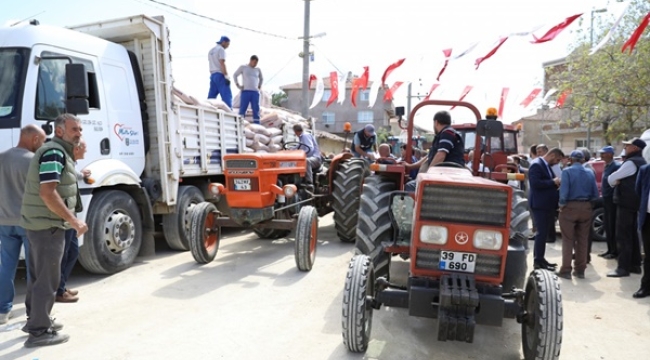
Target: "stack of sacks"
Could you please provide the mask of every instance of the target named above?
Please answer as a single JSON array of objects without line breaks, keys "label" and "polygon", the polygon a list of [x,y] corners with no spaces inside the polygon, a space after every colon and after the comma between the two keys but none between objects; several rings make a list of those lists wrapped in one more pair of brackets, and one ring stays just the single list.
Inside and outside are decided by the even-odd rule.
[{"label": "stack of sacks", "polygon": [[275,128],[267,128],[262,125],[254,124],[250,124],[245,128],[246,146],[245,151],[248,152],[267,153],[272,152],[276,152],[282,149],[282,140],[283,142],[282,130]]},{"label": "stack of sacks", "polygon": [[187,94],[172,86],[172,94],[175,100],[183,103],[188,105],[201,106],[212,108],[216,108],[216,109],[231,113],[234,111],[221,100],[214,99],[200,100],[193,96]]}]

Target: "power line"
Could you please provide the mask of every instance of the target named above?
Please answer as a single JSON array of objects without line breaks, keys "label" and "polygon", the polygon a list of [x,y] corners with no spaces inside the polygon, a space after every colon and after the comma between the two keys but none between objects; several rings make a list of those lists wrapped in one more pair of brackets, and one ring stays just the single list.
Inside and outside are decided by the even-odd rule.
[{"label": "power line", "polygon": [[292,55],[289,59],[287,63],[277,72],[266,82],[267,86],[269,83],[272,83],[272,80],[285,70],[291,63],[291,62],[295,60],[295,55]]},{"label": "power line", "polygon": [[132,0],[138,2],[147,6],[158,9],[164,12],[179,18],[196,25],[207,28],[212,29],[216,29],[223,30],[224,28],[217,26],[206,26],[208,25],[193,20],[187,17],[183,16],[180,15],[176,13],[162,8],[162,7],[151,4],[147,2],[149,0]]},{"label": "power line", "polygon": [[228,26],[248,31],[259,34],[273,37],[278,38],[290,40],[297,40],[297,37],[289,37],[285,36],[257,30],[241,26],[220,20],[203,15],[183,9],[178,7],[155,0],[148,0],[148,1],[177,10],[178,11],[192,15],[212,21],[218,23]]},{"label": "power line", "polygon": [[[327,57],[323,51],[323,56],[326,60],[331,65],[336,69],[338,73],[343,74],[343,72]],[[320,50],[314,43],[313,46],[319,50]]]}]

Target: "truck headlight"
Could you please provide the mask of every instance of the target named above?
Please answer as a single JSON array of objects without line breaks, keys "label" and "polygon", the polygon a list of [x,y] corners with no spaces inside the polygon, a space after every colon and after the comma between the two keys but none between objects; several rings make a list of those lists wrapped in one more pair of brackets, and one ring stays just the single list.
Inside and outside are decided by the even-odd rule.
[{"label": "truck headlight", "polygon": [[493,250],[497,250],[501,248],[503,243],[503,237],[501,232],[489,230],[476,230],[474,234],[473,243],[473,247],[480,249]]},{"label": "truck headlight", "polygon": [[421,227],[420,232],[420,240],[423,242],[428,244],[443,245],[447,243],[448,231],[446,227],[440,226],[436,226],[426,225]]}]

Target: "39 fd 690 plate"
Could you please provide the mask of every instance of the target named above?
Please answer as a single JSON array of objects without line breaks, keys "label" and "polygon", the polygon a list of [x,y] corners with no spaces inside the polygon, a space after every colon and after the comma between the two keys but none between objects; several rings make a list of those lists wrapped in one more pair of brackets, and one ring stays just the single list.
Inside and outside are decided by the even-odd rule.
[{"label": "39 fd 690 plate", "polygon": [[439,266],[440,270],[456,271],[460,272],[475,273],[475,268],[477,255],[473,253],[469,253],[448,251],[441,251],[440,255]]},{"label": "39 fd 690 plate", "polygon": [[237,191],[250,191],[251,189],[251,180],[249,179],[233,179],[234,181],[234,189]]}]

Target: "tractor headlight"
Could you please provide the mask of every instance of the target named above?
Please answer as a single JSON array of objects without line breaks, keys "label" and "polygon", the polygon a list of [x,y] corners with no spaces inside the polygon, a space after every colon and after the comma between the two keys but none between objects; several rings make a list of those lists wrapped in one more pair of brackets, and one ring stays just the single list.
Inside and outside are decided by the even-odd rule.
[{"label": "tractor headlight", "polygon": [[447,241],[448,231],[446,227],[440,226],[436,226],[426,225],[421,227],[420,232],[420,239],[423,243],[439,245],[444,245]]},{"label": "tractor headlight", "polygon": [[489,230],[478,230],[474,232],[473,245],[475,248],[489,250],[497,250],[501,248],[503,243],[503,237],[501,232]]}]

